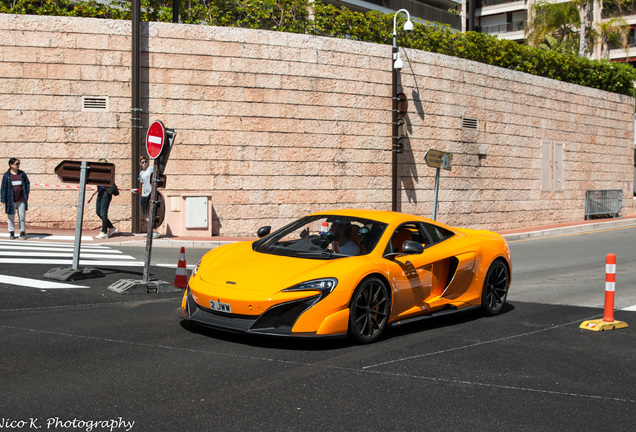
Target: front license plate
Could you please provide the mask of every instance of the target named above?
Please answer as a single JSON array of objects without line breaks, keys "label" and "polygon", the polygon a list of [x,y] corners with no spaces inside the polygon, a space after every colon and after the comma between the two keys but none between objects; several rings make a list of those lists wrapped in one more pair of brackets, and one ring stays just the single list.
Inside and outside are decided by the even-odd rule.
[{"label": "front license plate", "polygon": [[212,301],[211,299],[210,304],[210,308],[215,311],[223,312],[227,313],[231,313],[231,308],[230,304],[227,303],[223,303],[219,301]]}]

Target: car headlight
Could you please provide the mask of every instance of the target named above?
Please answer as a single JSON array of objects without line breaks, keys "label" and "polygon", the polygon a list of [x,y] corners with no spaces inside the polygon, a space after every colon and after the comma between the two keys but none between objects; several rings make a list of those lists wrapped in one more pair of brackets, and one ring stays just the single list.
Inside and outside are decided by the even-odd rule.
[{"label": "car headlight", "polygon": [[321,300],[333,291],[338,284],[338,280],[334,278],[325,278],[321,279],[317,279],[304,282],[298,284],[287,288],[282,290],[284,292],[312,291],[320,291],[321,295],[319,300]]},{"label": "car headlight", "polygon": [[192,271],[191,276],[192,277],[194,277],[198,271],[201,264],[201,261],[199,261],[195,266]]}]

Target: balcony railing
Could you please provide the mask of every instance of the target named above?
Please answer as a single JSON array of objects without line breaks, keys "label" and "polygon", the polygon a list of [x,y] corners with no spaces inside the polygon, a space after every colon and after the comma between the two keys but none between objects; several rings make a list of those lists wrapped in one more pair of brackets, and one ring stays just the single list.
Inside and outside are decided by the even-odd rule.
[{"label": "balcony railing", "polygon": [[630,4],[621,5],[620,9],[617,5],[604,5],[602,12],[602,18],[611,18],[615,17],[624,16],[636,15],[636,0]]},{"label": "balcony railing", "polygon": [[[636,47],[636,39],[633,35],[632,37],[628,37],[626,45],[626,48],[631,48]],[[612,50],[614,50],[623,49],[623,45],[620,43],[613,43],[608,47]]]},{"label": "balcony railing", "polygon": [[516,3],[520,1],[521,0],[482,0],[481,3],[481,7],[492,6],[509,3]]},{"label": "balcony railing", "polygon": [[483,26],[480,30],[484,33],[491,34],[497,34],[513,32],[524,30],[527,22],[522,20],[514,22],[496,25]]}]

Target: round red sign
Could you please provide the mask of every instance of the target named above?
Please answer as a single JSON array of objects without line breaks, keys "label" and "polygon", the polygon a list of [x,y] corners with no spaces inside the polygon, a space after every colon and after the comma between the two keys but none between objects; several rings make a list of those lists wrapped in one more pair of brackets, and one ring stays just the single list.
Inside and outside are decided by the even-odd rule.
[{"label": "round red sign", "polygon": [[160,121],[154,121],[148,129],[146,139],[146,147],[148,155],[151,159],[155,159],[160,155],[162,151],[165,138],[165,129],[163,125]]}]

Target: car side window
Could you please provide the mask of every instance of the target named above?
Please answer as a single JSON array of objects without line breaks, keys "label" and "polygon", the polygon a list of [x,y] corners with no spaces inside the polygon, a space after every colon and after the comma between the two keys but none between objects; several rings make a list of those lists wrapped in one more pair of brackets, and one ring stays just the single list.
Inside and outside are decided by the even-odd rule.
[{"label": "car side window", "polygon": [[430,238],[430,242],[429,246],[435,244],[439,243],[453,236],[454,233],[441,227],[426,223],[421,223],[420,225],[424,233]]},{"label": "car side window", "polygon": [[395,231],[385,250],[385,254],[402,252],[402,245],[405,240],[411,240],[421,244],[425,248],[441,242],[453,236],[454,233],[441,227],[430,224],[418,222],[401,224]]},{"label": "car side window", "polygon": [[385,250],[385,254],[394,253],[401,253],[403,244],[406,240],[419,242],[424,246],[429,243],[427,238],[421,231],[417,223],[406,223],[399,226],[394,233]]}]

